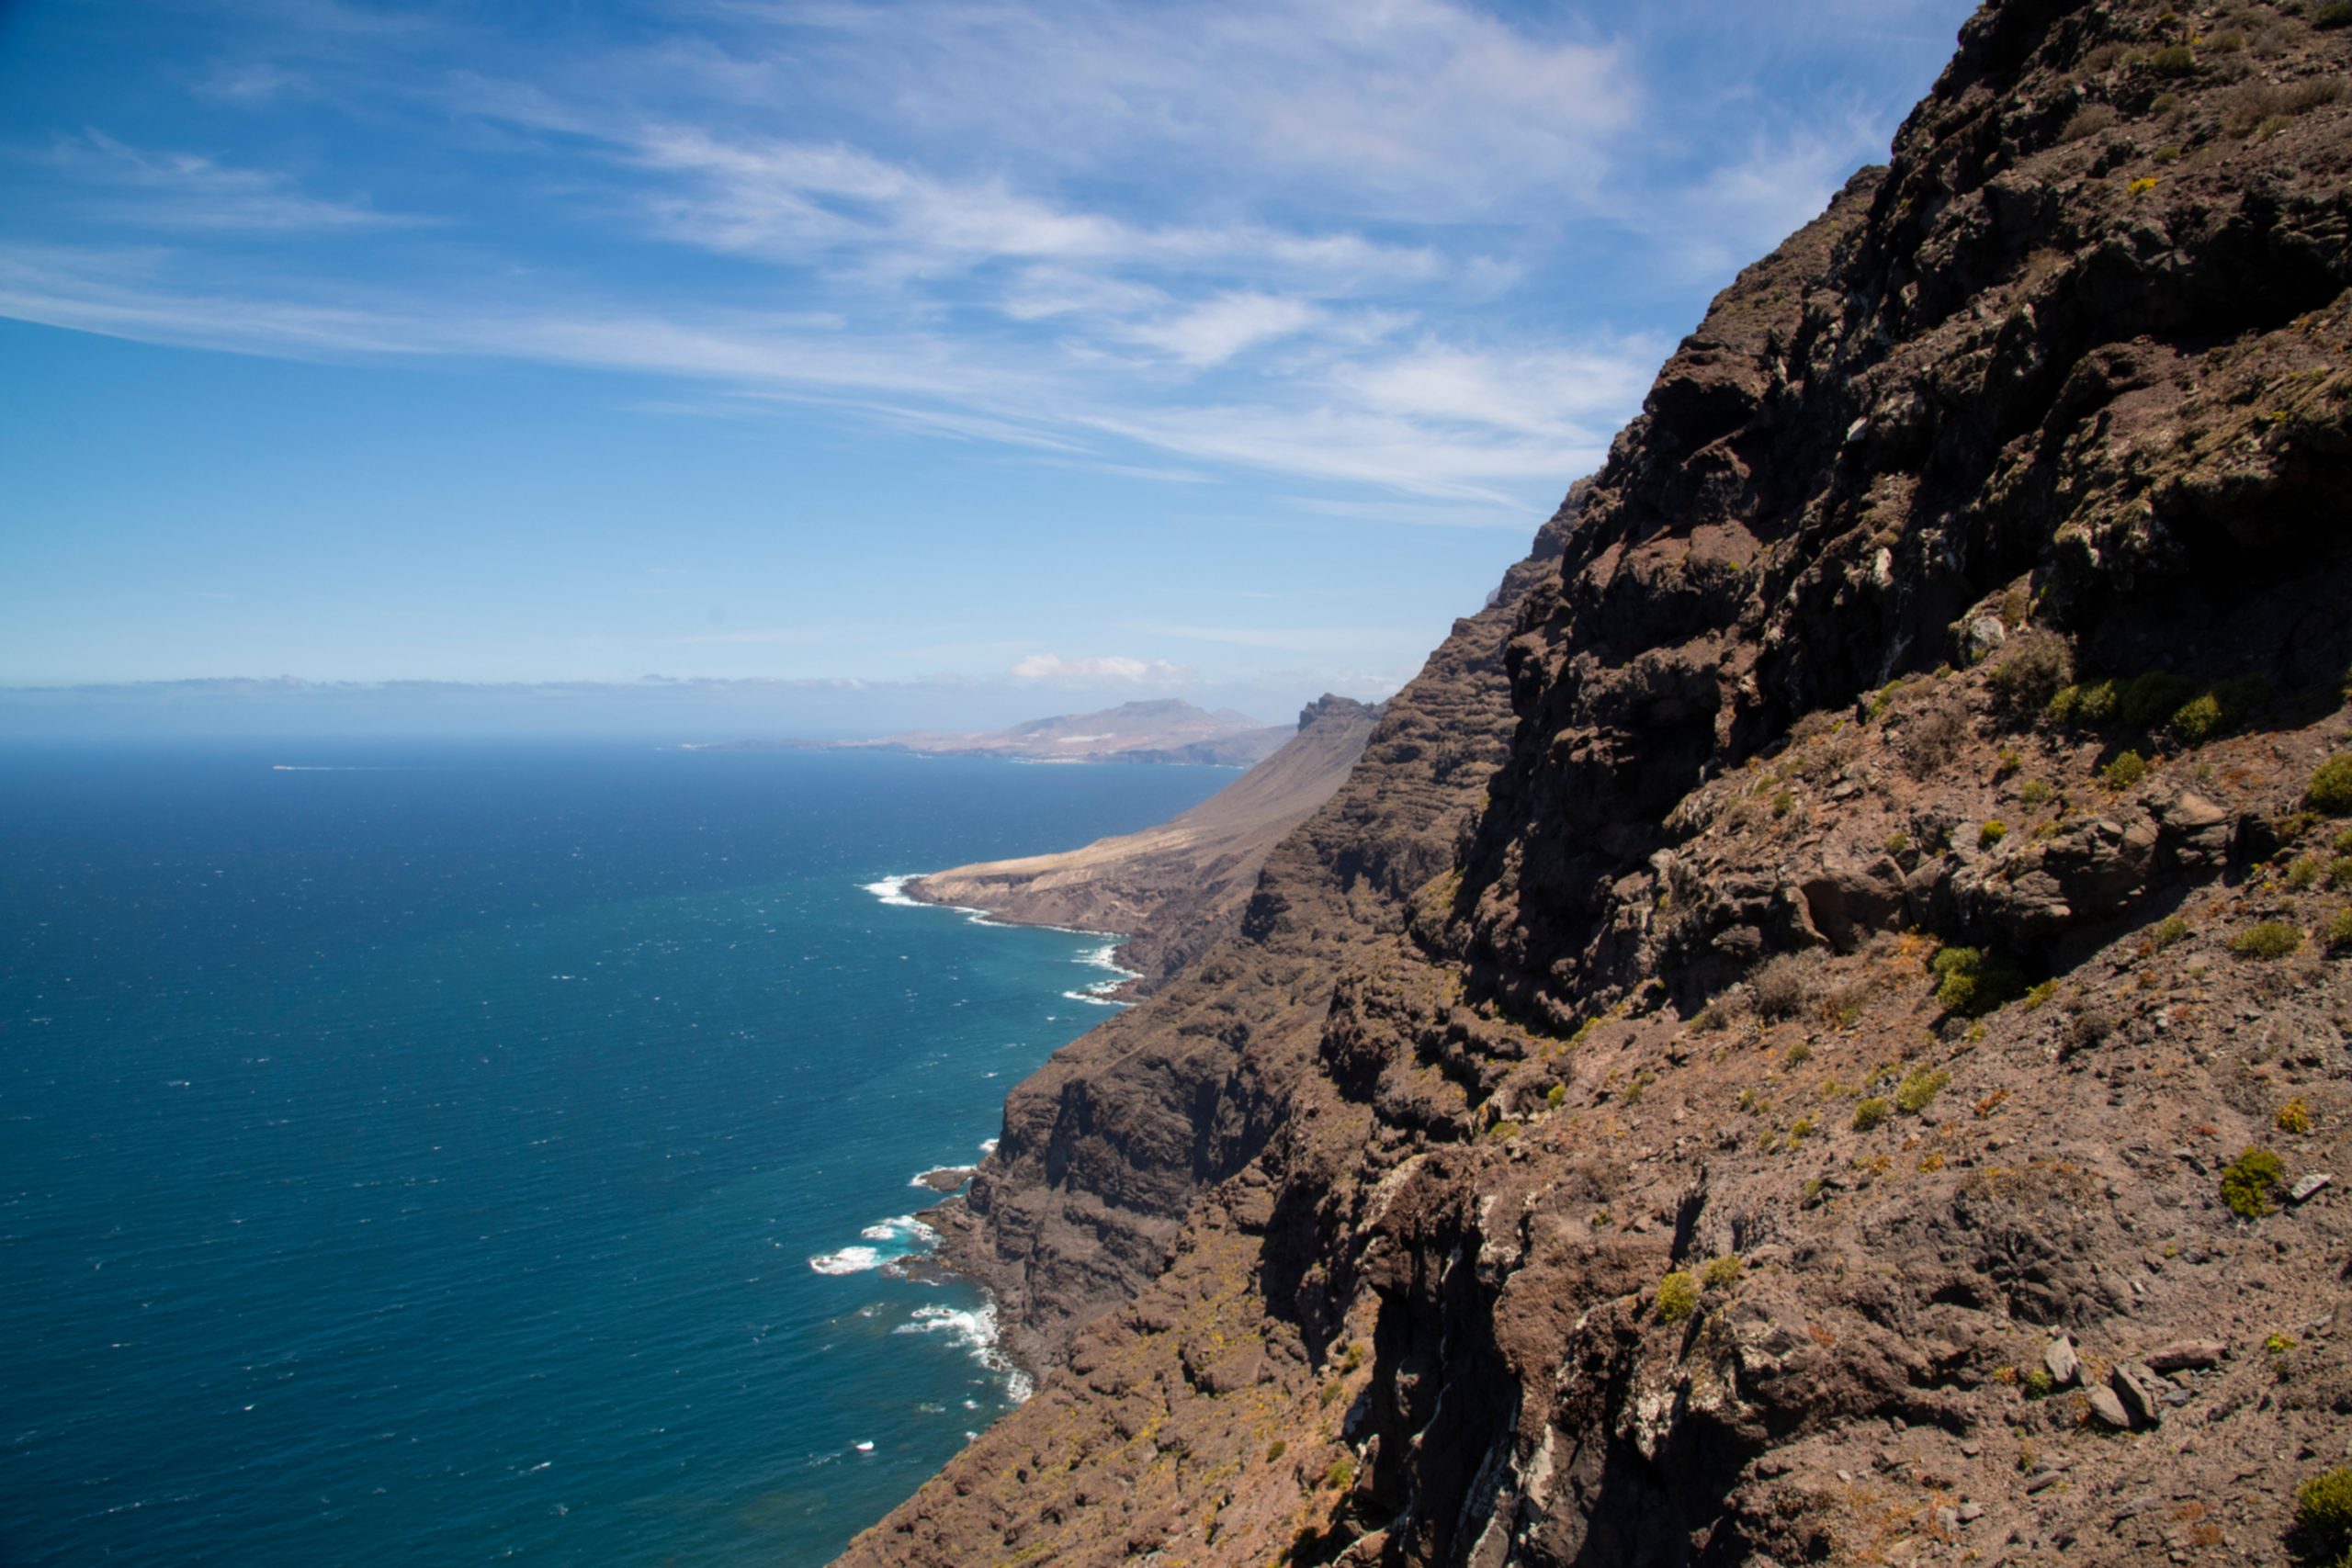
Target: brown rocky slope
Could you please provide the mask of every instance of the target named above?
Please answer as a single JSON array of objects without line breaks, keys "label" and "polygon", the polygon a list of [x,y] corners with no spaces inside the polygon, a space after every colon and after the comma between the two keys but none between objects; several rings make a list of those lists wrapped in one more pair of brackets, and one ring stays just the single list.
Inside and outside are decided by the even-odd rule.
[{"label": "brown rocky slope", "polygon": [[2294,1530],[2297,1483],[2347,1460],[2352,865],[2352,110],[2341,95],[2352,29],[2285,4],[2199,11],[2004,1],[1983,9],[1881,170],[1724,292],[1496,607],[1464,623],[1388,710],[1346,787],[1270,859],[1241,930],[1154,1000],[1070,1046],[1008,1102],[1004,1141],[953,1218],[952,1253],[994,1284],[1041,1390],[845,1554],[852,1563],[1533,1563],[2280,1561],[2326,1545]]},{"label": "brown rocky slope", "polygon": [[959,866],[918,878],[906,886],[907,895],[925,901],[985,910],[1001,920],[1125,933],[1119,960],[1143,976],[1137,989],[1148,992],[1234,927],[1272,849],[1336,793],[1362,752],[1378,709],[1329,694],[1303,709],[1296,730],[1283,746],[1216,795],[1165,824],[1056,853]]}]

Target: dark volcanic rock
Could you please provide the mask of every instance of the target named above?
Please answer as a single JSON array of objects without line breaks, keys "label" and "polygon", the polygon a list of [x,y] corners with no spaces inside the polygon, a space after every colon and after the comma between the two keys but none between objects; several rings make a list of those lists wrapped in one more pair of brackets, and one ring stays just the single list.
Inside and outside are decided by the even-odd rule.
[{"label": "dark volcanic rock", "polygon": [[[2352,659],[2352,110],[2342,85],[2352,34],[2284,5],[2178,14],[2153,4],[2005,0],[1981,10],[1893,156],[1718,298],[1629,427],[1488,611],[1463,623],[1383,718],[1349,783],[1269,859],[1238,930],[1155,999],[1068,1048],[1008,1101],[1004,1142],[951,1215],[953,1254],[994,1285],[1040,1392],[846,1553],[847,1562],[1648,1564],[1958,1560],[2110,1563],[2287,1557],[2297,1483],[2342,1458],[2351,1215],[2329,1195],[2242,1219],[2222,1201],[2222,1168],[2252,1145],[2304,1172],[2352,1158],[2352,960],[2337,942],[2345,825],[2305,807],[2307,781],[2352,739],[2344,682]],[[2053,1329],[2077,1347],[2088,1386],[2035,1395]]]}]

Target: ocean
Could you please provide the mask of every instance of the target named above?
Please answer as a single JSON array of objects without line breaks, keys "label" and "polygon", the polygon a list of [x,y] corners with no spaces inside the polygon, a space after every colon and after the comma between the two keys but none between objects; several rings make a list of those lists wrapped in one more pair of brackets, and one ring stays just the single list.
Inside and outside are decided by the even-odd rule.
[{"label": "ocean", "polygon": [[283,1565],[819,1564],[921,1483],[1017,1394],[978,1292],[896,1277],[876,1266],[920,1248],[918,1172],[976,1160],[1012,1083],[1107,1013],[1090,989],[1115,977],[1100,938],[989,925],[895,899],[889,878],[961,862],[1046,851],[1166,819],[1230,781],[1223,769],[1023,764],[864,753],[683,751],[624,746],[282,742],[0,750],[0,1562]]}]

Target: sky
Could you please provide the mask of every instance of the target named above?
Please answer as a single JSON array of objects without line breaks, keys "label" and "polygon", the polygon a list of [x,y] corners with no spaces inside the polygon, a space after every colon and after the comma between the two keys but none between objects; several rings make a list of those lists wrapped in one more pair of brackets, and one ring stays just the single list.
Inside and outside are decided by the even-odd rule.
[{"label": "sky", "polygon": [[1435,0],[960,0],[389,5],[345,0],[0,0],[0,733],[127,726],[518,728],[788,734],[965,728],[1170,694],[1280,718],[1319,692],[1385,696],[1489,590],[1575,479],[1592,469],[1706,299],[1873,160],[1942,66],[1968,6],[1945,0],[1476,6]]}]

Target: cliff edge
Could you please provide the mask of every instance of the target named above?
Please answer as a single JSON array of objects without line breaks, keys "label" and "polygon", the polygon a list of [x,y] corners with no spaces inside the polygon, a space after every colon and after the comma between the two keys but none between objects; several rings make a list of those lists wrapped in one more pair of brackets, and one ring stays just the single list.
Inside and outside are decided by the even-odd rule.
[{"label": "cliff edge", "polygon": [[2346,1544],[2295,1502],[2299,1486],[2348,1461],[2352,1139],[2352,126],[2339,7],[1997,2],[1969,21],[1954,60],[1876,169],[1724,292],[1492,607],[1461,623],[1384,715],[1342,788],[1270,856],[1238,928],[1151,1000],[1069,1046],[1008,1100],[1003,1142],[946,1218],[950,1254],[989,1284],[1040,1390],[843,1555],[851,1564],[2111,1562],[2332,1560]]},{"label": "cliff edge", "polygon": [[1166,823],[1136,833],[1109,837],[1069,852],[956,867],[915,879],[905,892],[927,902],[978,908],[1012,922],[1127,933],[1119,958],[1144,976],[1138,989],[1151,990],[1232,928],[1272,849],[1335,794],[1363,751],[1378,709],[1329,694],[1303,709],[1295,730],[1283,745],[1209,799]]}]

